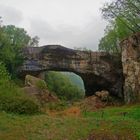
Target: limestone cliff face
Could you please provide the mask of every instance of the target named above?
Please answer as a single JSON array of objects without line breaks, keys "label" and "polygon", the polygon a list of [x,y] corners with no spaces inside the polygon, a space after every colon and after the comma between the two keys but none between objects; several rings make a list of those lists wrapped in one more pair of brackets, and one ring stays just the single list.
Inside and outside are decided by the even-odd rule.
[{"label": "limestone cliff face", "polygon": [[108,90],[111,94],[121,97],[122,97],[122,72],[121,59],[116,56],[114,56],[104,52],[80,51],[66,48],[62,46],[58,45],[48,45],[43,47],[35,48],[25,48],[24,51],[25,61],[22,67],[21,68],[21,73],[24,74],[40,75],[43,71],[53,70],[56,71],[66,71],[73,72],[79,75],[83,80],[85,85],[86,93],[87,96],[93,95],[96,91],[104,90]]},{"label": "limestone cliff face", "polygon": [[140,33],[138,33],[134,35],[125,40],[121,43],[122,49],[122,57],[123,73],[125,78],[124,87],[124,97],[126,102],[128,103],[135,102],[139,102],[140,100]]}]

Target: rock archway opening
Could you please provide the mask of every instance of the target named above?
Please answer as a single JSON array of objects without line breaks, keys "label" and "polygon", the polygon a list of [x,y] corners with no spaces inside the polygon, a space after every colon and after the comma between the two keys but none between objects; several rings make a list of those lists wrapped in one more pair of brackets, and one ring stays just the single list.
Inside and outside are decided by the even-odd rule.
[{"label": "rock archway opening", "polygon": [[44,74],[44,78],[47,83],[49,89],[53,91],[61,98],[66,98],[68,100],[76,99],[80,99],[85,97],[85,89],[84,82],[80,76],[72,72],[58,71],[46,71]]},{"label": "rock archway opening", "polygon": [[[103,77],[102,77],[98,75],[99,76],[92,74],[82,74],[81,76],[84,82],[85,90],[85,94],[86,96],[90,96],[94,95],[97,91],[100,91],[105,90],[110,92],[110,94],[113,94],[113,90],[115,90],[114,87],[113,87],[111,82]],[[117,91],[117,86],[116,89]]]},{"label": "rock archway opening", "polygon": [[23,50],[23,53],[25,57],[25,60],[23,64],[20,69],[21,73],[21,75],[29,74],[42,77],[42,74],[46,71],[63,71],[73,72],[80,76],[82,79],[84,83],[85,89],[85,95],[88,96],[94,95],[96,91],[107,90],[113,95],[119,97],[123,97],[122,92],[123,83],[122,66],[121,62],[120,57],[104,52],[81,51],[70,49],[60,45],[45,45],[47,46],[37,47],[28,47]]},{"label": "rock archway opening", "polygon": [[[59,88],[61,86],[63,87],[66,82],[63,82],[65,78],[63,80],[63,76],[75,86],[79,88],[80,89],[82,94],[83,94],[83,97],[86,97],[94,95],[97,91],[101,91],[104,90],[108,91],[111,95],[120,97],[121,99],[122,97],[121,90],[122,90],[120,82],[116,83],[116,80],[112,80],[114,79],[111,77],[105,78],[103,76],[97,75],[90,73],[80,73],[68,71],[62,70],[44,70],[46,71],[34,72],[28,72],[24,73],[23,77],[28,74],[35,76],[39,78],[47,80],[46,76],[48,72],[49,73],[52,73],[50,77],[52,78],[52,83],[53,84],[58,84]],[[55,91],[56,90],[58,89],[54,87]],[[69,90],[68,86],[66,91]],[[47,81],[47,83],[50,82],[50,81]],[[112,79],[110,80],[109,78],[110,78]],[[53,83],[53,82],[57,82],[55,83]],[[57,78],[54,77],[56,76]],[[119,87],[121,88],[118,88]],[[121,94],[118,94],[119,93]]]}]

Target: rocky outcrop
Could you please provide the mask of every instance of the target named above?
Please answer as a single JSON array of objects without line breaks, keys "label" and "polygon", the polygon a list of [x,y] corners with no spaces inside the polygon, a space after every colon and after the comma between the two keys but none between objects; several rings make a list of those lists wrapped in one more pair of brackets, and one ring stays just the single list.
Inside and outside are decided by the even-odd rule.
[{"label": "rocky outcrop", "polygon": [[55,96],[54,96],[52,92],[50,92],[47,88],[46,82],[43,80],[30,75],[26,75],[25,80],[25,87],[22,88],[22,91],[26,94],[30,96],[32,96],[36,97],[41,104],[44,104],[50,102],[57,102],[60,100]]},{"label": "rocky outcrop", "polygon": [[127,39],[123,40],[121,44],[122,48],[122,57],[123,73],[125,78],[124,87],[124,98],[127,103],[138,102],[140,101],[140,33],[136,33],[138,34],[133,35]]},{"label": "rocky outcrop", "polygon": [[100,101],[108,101],[109,99],[109,92],[104,90],[100,91],[98,91],[94,94],[102,100]]},{"label": "rocky outcrop", "polygon": [[54,71],[66,71],[73,72],[79,75],[83,79],[87,96],[93,95],[96,91],[107,90],[111,94],[119,97],[123,97],[122,94],[122,85],[123,81],[122,74],[122,69],[121,60],[119,57],[103,52],[82,51],[70,49],[64,47],[59,45],[46,45],[48,46],[38,47],[39,48],[33,47],[25,48],[23,51],[25,58],[24,64],[23,65],[20,70],[21,70],[21,73],[24,77],[24,75],[29,74],[37,76],[42,77],[42,73],[45,71],[53,70]]},{"label": "rocky outcrop", "polygon": [[49,45],[41,47],[35,48],[37,47],[33,47],[25,48],[23,51],[25,58],[24,64],[20,69],[21,75],[25,76],[27,74],[36,75],[34,76],[43,77],[43,72],[51,70],[56,71],[66,71],[73,72],[79,75],[83,79],[85,87],[86,92],[86,96],[90,96],[94,94],[98,91],[106,90],[112,95],[117,96],[122,98],[124,97],[126,103],[139,102],[140,100],[140,33],[137,33],[126,39],[121,42],[122,52],[122,60],[117,56],[111,55],[107,53],[103,52],[82,51],[70,49],[64,47],[59,45]]},{"label": "rocky outcrop", "polygon": [[47,85],[45,81],[43,80],[30,75],[26,75],[25,80],[25,86],[34,87],[41,88],[42,89],[46,89],[47,87]]}]

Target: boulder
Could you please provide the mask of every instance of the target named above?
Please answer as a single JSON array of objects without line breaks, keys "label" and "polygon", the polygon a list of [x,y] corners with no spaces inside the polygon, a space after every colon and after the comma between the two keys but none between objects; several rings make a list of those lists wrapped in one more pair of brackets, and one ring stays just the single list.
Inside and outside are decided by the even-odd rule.
[{"label": "boulder", "polygon": [[43,80],[30,75],[26,75],[25,80],[25,86],[34,87],[39,88],[37,89],[42,89],[42,90],[47,88],[47,85],[45,81]]},{"label": "boulder", "polygon": [[94,94],[101,99],[103,101],[107,101],[109,98],[109,92],[105,90],[101,90],[103,91],[98,91]]},{"label": "boulder", "polygon": [[101,101],[101,99],[94,95],[90,96],[86,98],[82,101],[81,101],[79,105],[82,110],[85,111],[96,111],[98,109],[104,108],[106,105],[106,103]]},{"label": "boulder", "polygon": [[43,80],[30,75],[26,75],[25,80],[25,87],[22,88],[23,92],[29,95],[30,96],[34,96],[38,99],[41,104],[47,103],[50,102],[57,102],[60,100],[55,96],[54,95],[54,94],[47,89],[47,85],[45,81]]}]

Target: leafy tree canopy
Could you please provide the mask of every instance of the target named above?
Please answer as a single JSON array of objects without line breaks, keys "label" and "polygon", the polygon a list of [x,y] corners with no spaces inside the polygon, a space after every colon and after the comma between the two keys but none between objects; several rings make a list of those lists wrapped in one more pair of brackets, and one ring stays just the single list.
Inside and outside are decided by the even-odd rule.
[{"label": "leafy tree canopy", "polygon": [[101,50],[111,52],[115,52],[119,53],[120,52],[119,43],[122,40],[132,34],[136,32],[140,31],[140,1],[138,0],[112,0],[114,1],[110,2],[105,3],[105,4],[101,10],[102,10],[102,14],[104,19],[106,19],[109,23],[109,24],[106,28],[104,37],[100,40],[99,46],[99,50]]},{"label": "leafy tree canopy", "polygon": [[0,27],[0,60],[5,64],[8,71],[12,76],[15,76],[17,72],[18,67],[23,63],[23,57],[21,51],[23,47],[34,46],[38,46],[38,42],[39,38],[36,36],[32,38],[28,35],[26,31],[22,28],[17,27],[13,25],[9,25],[3,26],[1,22]]}]

